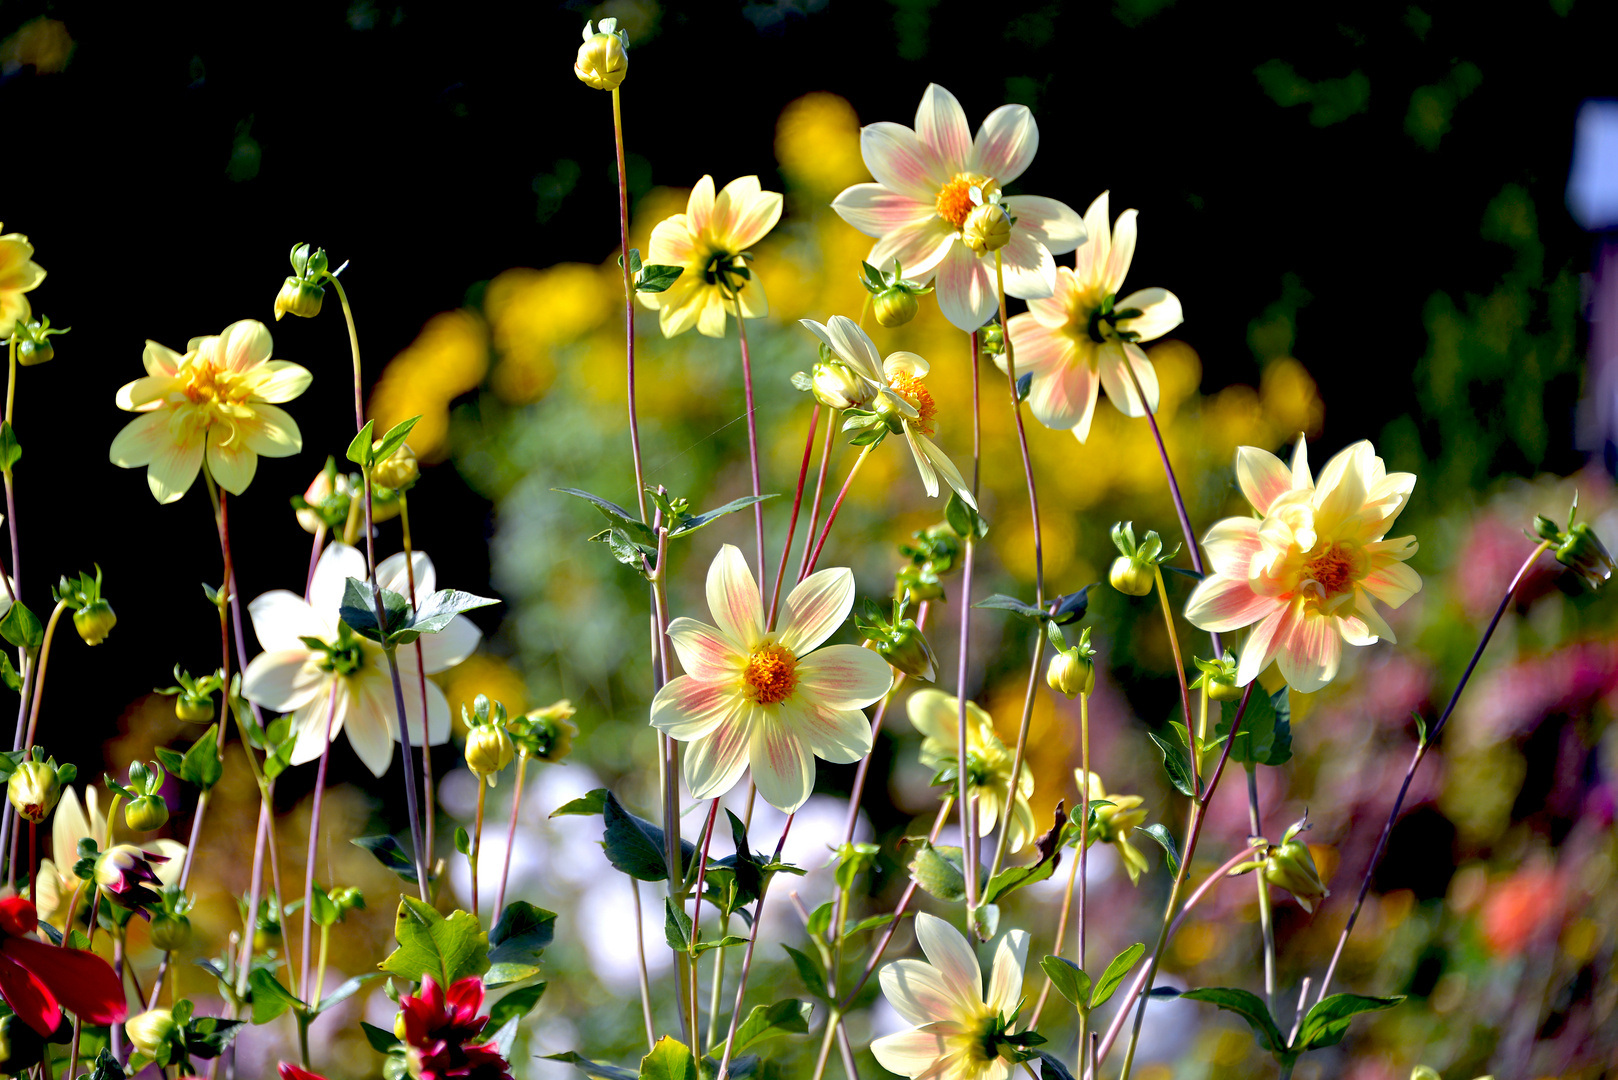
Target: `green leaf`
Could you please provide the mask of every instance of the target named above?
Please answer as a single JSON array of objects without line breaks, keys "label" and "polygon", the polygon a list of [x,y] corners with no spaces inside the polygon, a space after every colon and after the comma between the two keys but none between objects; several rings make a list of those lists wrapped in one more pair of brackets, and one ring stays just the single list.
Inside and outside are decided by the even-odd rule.
[{"label": "green leaf", "polygon": [[1428,744],[1429,738],[1427,726],[1425,719],[1419,711],[1412,711],[1412,717],[1417,728],[1418,736],[1418,748],[1423,748]]},{"label": "green leaf", "polygon": [[350,841],[354,845],[371,852],[381,864],[411,884],[416,884],[418,880],[413,860],[398,841],[390,835],[376,835],[356,838]]},{"label": "green leaf", "polygon": [[19,600],[12,603],[0,621],[0,636],[12,645],[30,652],[39,648],[43,640],[43,626],[31,610]]},{"label": "green leaf", "polygon": [[11,661],[9,653],[0,652],[0,680],[8,687],[14,691],[20,693],[23,685],[22,680]]},{"label": "green leaf", "polygon": [[640,520],[629,511],[610,501],[579,489],[569,488],[555,488],[558,492],[584,499],[592,503],[614,525],[626,531],[632,540],[651,545],[655,548],[657,536],[650,526]]},{"label": "green leaf", "polygon": [[1144,956],[1145,948],[1144,943],[1135,943],[1116,955],[1104,970],[1093,991],[1089,1008],[1097,1008],[1106,1003],[1113,995],[1130,969]]},{"label": "green leaf", "polygon": [[1277,1028],[1263,1000],[1249,991],[1232,988],[1202,988],[1188,991],[1180,995],[1181,998],[1213,1004],[1221,1009],[1235,1013],[1248,1022],[1261,1048],[1278,1056],[1287,1054],[1285,1040]]},{"label": "green leaf", "polygon": [[1062,1061],[1048,1052],[1039,1051],[1037,1056],[1041,1063],[1041,1080],[1075,1080]]},{"label": "green leaf", "polygon": [[1027,618],[1042,622],[1049,617],[1043,609],[1027,603],[1016,598],[1002,594],[994,594],[973,604],[973,608],[1007,610]]},{"label": "green leaf", "polygon": [[965,503],[957,493],[952,492],[945,508],[946,522],[955,533],[963,539],[985,536],[988,529],[988,524],[978,511]]},{"label": "green leaf", "polygon": [[1162,737],[1155,732],[1147,731],[1148,736],[1161,752],[1168,775],[1175,788],[1183,794],[1194,797],[1196,793],[1192,788],[1188,754],[1183,746]]},{"label": "green leaf", "polygon": [[917,842],[917,852],[910,865],[910,877],[921,889],[934,897],[952,903],[966,900],[963,856],[960,847],[936,847],[923,838]]},{"label": "green leaf", "polygon": [[457,826],[453,835],[453,845],[458,854],[469,856],[471,845],[470,835],[464,826]]},{"label": "green leaf", "polygon": [[648,264],[643,267],[635,283],[636,292],[660,293],[667,290],[684,272],[685,267],[659,264]]},{"label": "green leaf", "polygon": [[669,1036],[662,1036],[652,1049],[641,1061],[638,1080],[698,1080],[692,1054],[688,1047]]},{"label": "green leaf", "polygon": [[830,900],[820,905],[811,912],[805,926],[806,932],[812,937],[824,939],[829,928],[833,904]]},{"label": "green leaf", "polygon": [[364,582],[357,578],[347,578],[339,610],[340,618],[355,632],[368,639],[380,643],[405,626],[409,618],[410,602],[406,597],[390,590],[379,590],[386,623],[385,629],[379,632],[375,609],[376,593]]},{"label": "green leaf", "polygon": [[1293,1048],[1296,1053],[1335,1045],[1343,1039],[1353,1017],[1361,1013],[1388,1009],[1397,1006],[1405,999],[1403,995],[1388,997],[1372,997],[1340,992],[1330,996],[1316,1004],[1306,1015],[1299,1029],[1298,1036]]},{"label": "green leaf", "polygon": [[1027,400],[1031,389],[1032,373],[1026,373],[1019,376],[1016,381],[1015,391],[1017,401],[1022,402]]},{"label": "green leaf", "polygon": [[655,569],[656,561],[656,546],[651,544],[636,542],[622,529],[614,527],[588,537],[588,542],[606,544],[611,552],[615,561],[636,570],[644,575],[648,566]]},{"label": "green leaf", "polygon": [[804,985],[811,995],[822,1000],[829,1000],[825,976],[818,963],[804,953],[789,946],[783,945],[783,949],[788,953]]},{"label": "green leaf", "polygon": [[252,1024],[260,1025],[274,1021],[290,1009],[303,1010],[303,1003],[280,983],[267,968],[255,968],[249,976],[252,1005]]},{"label": "green leaf", "polygon": [[677,908],[671,898],[666,898],[665,940],[674,951],[684,951],[689,949],[692,926],[692,918],[681,908]]},{"label": "green leaf", "polygon": [[981,902],[986,905],[995,902],[1005,895],[1027,885],[1048,879],[1056,868],[1060,860],[1061,839],[1068,821],[1063,803],[1059,802],[1055,811],[1053,826],[1037,839],[1036,848],[1039,858],[1037,863],[1008,868],[994,877],[985,885]]},{"label": "green leaf", "polygon": [[[607,858],[614,868],[636,879],[646,881],[660,881],[668,879],[669,871],[664,853],[664,834],[662,829],[626,811],[609,791],[605,796],[603,811],[605,828],[603,842]],[[681,840],[682,864],[688,864],[695,855],[694,844]]]},{"label": "green leaf", "polygon": [[217,722],[208,728],[204,734],[185,751],[177,768],[170,767],[180,778],[204,791],[211,789],[222,777],[224,767],[217,748]]},{"label": "green leaf", "polygon": [[21,456],[22,451],[14,429],[9,421],[0,421],[0,471],[9,475]]},{"label": "green leaf", "polygon": [[375,1051],[386,1055],[395,1047],[400,1045],[400,1041],[392,1031],[381,1028],[362,1021],[360,1026],[368,1042]]},{"label": "green leaf", "polygon": [[1176,842],[1166,826],[1160,823],[1153,823],[1145,826],[1136,826],[1135,831],[1147,834],[1159,844],[1165,852],[1167,865],[1171,875],[1179,874],[1180,857]]},{"label": "green leaf", "polygon": [[690,535],[721,517],[778,496],[774,493],[758,496],[748,496],[736,499],[716,508],[688,518],[669,531],[669,538],[674,539]]},{"label": "green leaf", "polygon": [[633,1071],[617,1066],[590,1061],[575,1052],[544,1055],[544,1059],[558,1061],[570,1064],[594,1080],[638,1080],[637,1074]]},{"label": "green leaf", "polygon": [[726,812],[730,822],[735,853],[733,867],[737,889],[733,907],[745,905],[758,897],[763,886],[764,874],[760,863],[751,850],[744,822],[727,808]]},{"label": "green leaf", "polygon": [[552,818],[567,815],[599,815],[603,813],[608,792],[604,787],[592,790],[579,798],[574,799],[553,811],[548,817]]},{"label": "green leaf", "polygon": [[[739,1026],[733,1047],[733,1054],[739,1054],[756,1043],[782,1035],[807,1033],[809,1020],[814,1008],[813,1004],[795,999],[785,999],[769,1005],[756,1005]],[[719,1042],[708,1052],[717,1058],[723,1051],[725,1043]]]},{"label": "green leaf", "polygon": [[1081,1012],[1088,1011],[1091,980],[1087,973],[1074,962],[1059,956],[1047,955],[1039,963],[1057,991]]},{"label": "green leaf", "polygon": [[390,634],[389,645],[407,645],[413,643],[423,634],[442,632],[455,617],[463,612],[501,603],[498,599],[483,597],[458,590],[439,590],[421,602],[414,612],[409,613],[402,629]]},{"label": "green leaf", "polygon": [[382,977],[382,972],[371,972],[346,980],[318,1003],[316,1013],[322,1013],[352,996],[360,990],[368,982]]},{"label": "green leaf", "polygon": [[371,452],[371,448],[374,440],[373,429],[375,424],[374,419],[366,422],[364,426],[351,441],[345,453],[346,459],[358,465],[363,469],[368,469],[375,459]]},{"label": "green leaf", "polygon": [[419,415],[402,421],[391,428],[383,436],[380,444],[372,452],[372,460],[378,462],[386,460],[404,444],[408,435],[422,417]]},{"label": "green leaf", "polygon": [[335,924],[339,917],[338,908],[324,889],[314,886],[310,894],[310,913],[312,921],[317,926],[328,927]]},{"label": "green leaf", "polygon": [[543,951],[553,941],[557,914],[522,901],[514,901],[506,906],[489,935],[489,960],[498,963],[538,963]]},{"label": "green leaf", "polygon": [[188,1020],[184,1025],[183,1036],[186,1055],[206,1060],[218,1057],[234,1040],[245,1022],[208,1016]]},{"label": "green leaf", "polygon": [[88,1080],[126,1080],[127,1076],[126,1072],[112,1054],[109,1046],[103,1046],[100,1051],[88,1076]]},{"label": "green leaf", "polygon": [[537,1005],[547,988],[547,982],[539,982],[510,992],[492,1005],[490,1011],[490,1027],[499,1028],[512,1019],[519,1019],[525,1016]]},{"label": "green leaf", "polygon": [[883,927],[894,921],[894,914],[890,912],[866,917],[847,929],[845,933],[845,939],[853,935],[868,930]]},{"label": "green leaf", "polygon": [[699,941],[692,948],[693,953],[699,955],[712,949],[719,948],[728,948],[748,945],[750,938],[734,935],[728,935],[719,939]]},{"label": "green leaf", "polygon": [[[1246,711],[1231,747],[1231,759],[1246,765],[1260,764],[1276,767],[1286,763],[1291,757],[1290,705],[1287,687],[1282,688],[1271,696],[1258,689],[1250,694]],[[1241,703],[1236,701],[1223,701],[1221,705],[1221,718],[1215,728],[1215,735],[1222,737],[1228,735]]]},{"label": "green leaf", "polygon": [[385,970],[411,981],[419,981],[424,974],[431,974],[441,986],[448,987],[461,978],[471,975],[482,975],[489,967],[487,934],[483,932],[476,917],[467,911],[455,911],[445,918],[429,905],[410,897],[401,897],[394,932],[399,947],[380,965]]}]

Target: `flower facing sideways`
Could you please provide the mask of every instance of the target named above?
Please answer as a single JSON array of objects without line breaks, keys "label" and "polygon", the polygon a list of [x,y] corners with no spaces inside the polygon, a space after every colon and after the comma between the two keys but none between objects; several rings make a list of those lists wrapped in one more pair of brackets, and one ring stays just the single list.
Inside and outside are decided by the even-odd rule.
[{"label": "flower facing sideways", "polygon": [[1317,482],[1310,473],[1304,440],[1299,439],[1290,469],[1271,453],[1251,447],[1237,448],[1237,482],[1260,517],[1226,519],[1215,524],[1203,541],[1212,571],[1187,601],[1186,618],[1201,629],[1221,633],[1252,626],[1238,664],[1237,685],[1247,685],[1275,660],[1290,687],[1310,693],[1329,683],[1337,674],[1344,640],[1358,647],[1396,638],[1373,604],[1376,600],[1396,609],[1422,588],[1421,577],[1404,563],[1419,549],[1414,537],[1383,539],[1407,503],[1417,478],[1411,473],[1389,473],[1367,440],[1352,445],[1328,460]]},{"label": "flower facing sideways", "polygon": [[844,316],[833,316],[826,325],[808,319],[800,322],[820,339],[858,380],[874,393],[867,404],[875,417],[896,433],[903,430],[929,497],[937,497],[939,490],[938,479],[940,475],[968,506],[976,507],[975,498],[958,469],[930,437],[935,433],[938,405],[923,382],[931,367],[926,360],[913,352],[896,351],[882,361],[872,339],[852,320]]},{"label": "flower facing sideways", "polygon": [[[340,620],[339,610],[347,578],[367,579],[365,559],[356,548],[334,541],[322,554],[314,574],[308,600],[287,590],[275,590],[258,597],[248,606],[256,634],[265,651],[250,662],[243,677],[243,695],[264,707],[293,714],[292,727],[297,736],[290,763],[301,764],[318,758],[327,742],[328,718],[332,740],[345,730],[353,750],[377,777],[386,773],[399,732],[392,684],[383,647],[354,633]],[[458,614],[443,631],[419,638],[421,665],[433,675],[461,662],[475,650],[481,633],[469,620]],[[422,697],[416,647],[400,647],[396,653],[412,744],[421,746],[423,735]],[[429,679],[426,684],[426,736],[431,746],[446,742],[450,729],[450,709],[441,689]],[[382,589],[410,597],[406,560],[401,553],[384,560],[376,570]],[[415,551],[416,601],[430,596],[436,589],[436,573],[430,558]]]},{"label": "flower facing sideways", "polygon": [[[1076,783],[1087,788],[1094,821],[1088,832],[1086,843],[1109,843],[1115,847],[1132,883],[1137,883],[1141,874],[1149,868],[1146,858],[1130,841],[1131,833],[1147,819],[1147,812],[1142,807],[1144,799],[1137,795],[1107,794],[1099,776],[1091,772],[1087,778],[1083,769],[1074,769]],[[1094,806],[1097,800],[1104,800],[1112,805]]]},{"label": "flower facing sideways", "polygon": [[737,302],[746,318],[763,318],[769,311],[762,285],[747,266],[748,251],[780,221],[782,194],[763,191],[756,176],[737,178],[716,195],[712,176],[704,176],[691,192],[686,213],[673,215],[658,224],[652,232],[646,264],[680,266],[684,271],[663,293],[641,292],[637,294],[643,306],[659,311],[659,325],[665,337],[674,337],[694,327],[706,337],[723,337],[727,315],[737,315]]},{"label": "flower facing sideways", "polygon": [[819,646],[848,619],[856,590],[852,573],[846,568],[823,569],[804,580],[786,598],[781,628],[767,629],[757,586],[740,550],[725,544],[711,564],[705,589],[716,627],[682,616],[671,623],[667,633],[686,673],[660,689],[651,706],[651,724],[670,737],[690,744],[684,756],[684,775],[693,799],[715,798],[730,790],[750,766],[759,795],[782,812],[793,813],[809,796],[815,777],[815,757],[843,765],[860,760],[872,750],[871,725],[861,710],[885,695],[892,683],[891,668],[875,652],[852,645]]},{"label": "flower facing sideways", "polygon": [[191,487],[205,459],[211,476],[229,493],[242,494],[255,476],[258,456],[287,457],[302,449],[302,436],[294,419],[276,405],[296,399],[311,384],[311,372],[295,363],[271,359],[273,344],[268,328],[254,319],[233,323],[219,335],[192,339],[183,355],[149,340],[142,358],[148,375],[122,387],[115,396],[119,408],[141,414],[122,429],[109,450],[112,463],[127,468],[147,467],[149,488],[160,503],[175,502]]},{"label": "flower facing sideways", "polygon": [[[1136,418],[1158,410],[1159,390],[1155,369],[1140,346],[1169,332],[1184,320],[1179,299],[1162,288],[1146,288],[1118,298],[1136,246],[1136,210],[1126,210],[1109,232],[1108,194],[1104,191],[1085,213],[1088,239],[1075,250],[1076,268],[1059,268],[1054,296],[1029,301],[1029,312],[1012,317],[1008,323],[1018,374],[1032,376],[1028,400],[1031,411],[1042,424],[1053,429],[1071,429],[1081,443],[1088,438],[1100,388],[1124,415]],[[995,360],[1004,371],[1006,358],[1001,352]],[[1129,376],[1132,368],[1145,402]]]},{"label": "flower facing sideways", "polygon": [[[1013,753],[995,732],[991,716],[975,703],[967,702],[967,722],[968,790],[977,800],[978,831],[981,836],[989,836],[1009,801],[1007,850],[1016,852],[1035,836],[1035,824],[1029,800],[1034,788],[1034,778],[1027,761],[1023,763],[1014,800],[1011,788]],[[959,699],[935,688],[925,688],[911,695],[906,706],[912,723],[924,737],[919,760],[924,767],[936,770],[955,763],[958,750]]]},{"label": "flower facing sideways", "polygon": [[45,278],[47,272],[31,259],[35,251],[25,235],[18,233],[0,234],[0,339],[11,337],[18,323],[26,323],[31,314],[31,307],[26,294],[36,288]]},{"label": "flower facing sideways", "polygon": [[880,973],[880,985],[889,1003],[913,1029],[874,1040],[870,1051],[888,1071],[918,1080],[1009,1080],[1014,1067],[1001,1048],[1017,1045],[1006,1037],[1023,998],[1023,975],[1029,938],[1025,930],[1010,930],[996,944],[987,993],[978,959],[965,938],[947,922],[925,912],[916,916],[915,935],[929,962],[907,959],[888,964]]},{"label": "flower facing sideways", "polygon": [[1071,251],[1085,236],[1085,222],[1066,204],[1045,197],[1018,195],[1001,199],[1001,189],[1016,180],[1031,164],[1038,147],[1038,129],[1030,111],[1022,105],[1004,105],[989,115],[973,139],[962,105],[950,92],[935,84],[928,86],[917,110],[914,130],[889,121],[868,125],[861,130],[861,154],[876,183],[856,184],[839,194],[832,207],[855,229],[878,240],[865,261],[885,271],[899,262],[907,275],[924,284],[936,277],[939,305],[947,319],[961,330],[976,331],[999,304],[992,261],[969,247],[964,230],[975,210],[998,201],[1010,216],[1009,235],[1000,247],[1007,293],[1026,299],[1052,296],[1056,288],[1055,255]]}]

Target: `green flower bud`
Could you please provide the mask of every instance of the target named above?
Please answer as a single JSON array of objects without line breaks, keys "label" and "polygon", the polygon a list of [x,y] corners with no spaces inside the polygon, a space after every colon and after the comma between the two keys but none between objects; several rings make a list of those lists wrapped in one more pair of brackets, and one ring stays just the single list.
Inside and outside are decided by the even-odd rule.
[{"label": "green flower bud", "polygon": [[919,305],[914,295],[902,285],[895,285],[885,289],[873,297],[873,312],[878,323],[884,327],[893,328],[907,324],[915,317],[919,310]]},{"label": "green flower bud", "polygon": [[1081,650],[1075,648],[1058,651],[1053,657],[1047,670],[1047,682],[1050,687],[1071,699],[1081,694],[1087,696],[1093,692],[1095,675],[1093,662],[1082,654]]},{"label": "green flower bud", "polygon": [[1239,701],[1243,695],[1245,689],[1236,683],[1234,678],[1221,676],[1209,679],[1205,686],[1210,700],[1219,701]]},{"label": "green flower bud", "polygon": [[1312,913],[1318,902],[1331,894],[1321,880],[1308,845],[1295,838],[1270,848],[1266,858],[1263,872],[1266,881],[1290,892],[1306,912]]},{"label": "green flower bud", "polygon": [[997,203],[984,203],[975,207],[967,216],[962,226],[962,241],[976,256],[1000,250],[1010,241],[1011,221],[1004,208]]},{"label": "green flower bud", "polygon": [[419,467],[417,457],[412,448],[407,443],[401,445],[387,458],[373,466],[371,475],[374,483],[392,489],[405,489],[415,483],[419,476]]},{"label": "green flower bud", "polygon": [[8,782],[8,798],[21,817],[34,824],[42,822],[58,802],[60,795],[60,783],[56,766],[52,763],[41,761],[25,761],[17,766]]},{"label": "green flower bud", "polygon": [[877,392],[844,363],[835,359],[818,361],[813,370],[812,386],[815,397],[821,404],[833,409],[842,410],[866,407],[875,396]]},{"label": "green flower bud", "polygon": [[305,318],[313,318],[321,312],[324,294],[324,287],[298,277],[287,277],[284,282],[274,302],[274,315],[278,322],[286,313]]},{"label": "green flower bud", "polygon": [[215,705],[211,695],[193,695],[183,692],[176,697],[175,713],[178,719],[192,723],[207,723],[215,717]]},{"label": "green flower bud", "polygon": [[1610,579],[1615,568],[1614,560],[1588,522],[1578,522],[1571,525],[1554,550],[1557,560],[1575,571],[1586,585],[1594,591]]},{"label": "green flower bud", "polygon": [[117,623],[117,618],[110,605],[103,599],[96,599],[74,613],[73,620],[76,629],[83,640],[88,644],[93,646],[102,643]]},{"label": "green flower bud", "polygon": [[153,1009],[133,1017],[125,1021],[125,1031],[134,1047],[148,1057],[156,1057],[158,1053],[179,1031],[179,1027],[175,1022],[169,1009]]},{"label": "green flower bud", "polygon": [[532,710],[512,723],[512,734],[519,753],[527,757],[554,763],[563,760],[571,751],[574,739],[578,733],[578,728],[570,719],[576,711],[569,700],[562,699],[547,707]]},{"label": "green flower bud", "polygon": [[339,921],[351,910],[365,909],[365,901],[363,893],[360,889],[353,887],[344,887],[331,890],[329,897],[337,909]]},{"label": "green flower bud", "polygon": [[930,562],[918,566],[914,564],[905,566],[897,572],[895,594],[901,601],[918,602],[943,599],[945,595],[945,590]]},{"label": "green flower bud", "polygon": [[482,778],[487,778],[490,786],[494,786],[497,774],[513,761],[515,747],[510,737],[503,728],[492,725],[478,725],[468,732],[464,758],[472,772]]},{"label": "green flower bud", "polygon": [[154,794],[147,794],[135,799],[128,804],[125,811],[126,824],[132,832],[147,832],[161,828],[169,820],[169,811],[163,796]]},{"label": "green flower bud", "polygon": [[936,659],[924,635],[912,619],[903,619],[893,626],[889,632],[876,642],[876,650],[890,665],[907,675],[931,682],[937,673]]},{"label": "green flower bud", "polygon": [[150,929],[150,938],[154,946],[165,952],[172,952],[183,948],[190,943],[192,936],[192,924],[186,915],[176,915],[165,912],[158,912],[153,918]]},{"label": "green flower bud", "polygon": [[1155,575],[1153,568],[1149,565],[1139,565],[1132,557],[1120,556],[1113,561],[1109,574],[1109,581],[1115,589],[1126,594],[1136,596],[1145,596],[1151,593],[1154,585]]},{"label": "green flower bud", "polygon": [[622,83],[627,74],[627,57],[626,44],[621,35],[614,31],[615,20],[602,20],[602,32],[592,33],[589,24],[585,27],[584,42],[577,52],[574,68],[576,77],[591,87],[602,90],[614,90]]},{"label": "green flower bud", "polygon": [[18,362],[24,366],[31,366],[46,362],[54,358],[54,346],[48,339],[37,342],[25,339],[19,342],[17,353]]}]

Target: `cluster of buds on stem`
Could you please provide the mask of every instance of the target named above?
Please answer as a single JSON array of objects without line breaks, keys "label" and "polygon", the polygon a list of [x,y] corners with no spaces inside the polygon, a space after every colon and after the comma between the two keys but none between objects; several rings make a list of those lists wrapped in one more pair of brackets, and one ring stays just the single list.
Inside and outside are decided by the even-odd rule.
[{"label": "cluster of buds on stem", "polygon": [[15,323],[12,336],[16,339],[17,360],[20,365],[31,366],[46,362],[54,358],[54,346],[49,339],[53,336],[69,332],[72,327],[52,328],[48,316]]},{"label": "cluster of buds on stem", "polygon": [[1306,814],[1286,830],[1279,845],[1268,844],[1261,836],[1250,841],[1257,851],[1256,859],[1236,865],[1230,872],[1234,875],[1260,869],[1267,884],[1279,886],[1289,892],[1306,912],[1313,913],[1316,905],[1330,894],[1320,876],[1308,845],[1297,838],[1311,827]]},{"label": "cluster of buds on stem", "polygon": [[517,753],[524,758],[555,763],[564,759],[571,751],[578,729],[571,719],[576,711],[569,700],[563,699],[545,707],[535,709],[509,722],[508,728]]},{"label": "cluster of buds on stem", "polygon": [[1084,628],[1076,645],[1067,648],[1065,634],[1053,620],[1047,630],[1056,651],[1047,670],[1047,683],[1053,689],[1072,699],[1080,695],[1088,696],[1093,692],[1095,680],[1094,658],[1095,650],[1090,646],[1091,627]]},{"label": "cluster of buds on stem", "polygon": [[155,688],[154,693],[176,696],[175,712],[177,719],[190,723],[207,723],[213,720],[216,712],[213,694],[223,689],[223,671],[219,669],[203,677],[193,677],[177,663],[173,671],[177,684],[167,688]]},{"label": "cluster of buds on stem", "polygon": [[52,590],[53,599],[72,610],[75,629],[86,643],[93,646],[102,643],[117,623],[117,617],[110,605],[102,596],[102,570],[97,564],[94,577],[82,572],[76,581],[64,576]]},{"label": "cluster of buds on stem", "polygon": [[610,91],[616,89],[627,75],[627,50],[629,45],[626,31],[618,29],[616,18],[601,19],[598,30],[588,21],[583,32],[583,43],[577,51],[574,71],[577,78],[593,88]]},{"label": "cluster of buds on stem", "polygon": [[883,271],[862,260],[861,283],[871,295],[873,312],[878,323],[888,329],[908,324],[920,310],[916,297],[932,292],[933,287],[904,279],[901,265],[896,259],[892,272]]},{"label": "cluster of buds on stem", "polygon": [[1219,660],[1205,660],[1199,657],[1193,657],[1194,662],[1200,673],[1197,679],[1188,685],[1190,689],[1203,689],[1211,701],[1238,701],[1243,695],[1243,688],[1236,683],[1237,663],[1235,656],[1227,650]]},{"label": "cluster of buds on stem", "polygon": [[1159,567],[1173,559],[1179,552],[1181,545],[1177,543],[1172,550],[1164,552],[1162,539],[1155,530],[1148,531],[1144,539],[1137,544],[1131,522],[1115,523],[1111,530],[1111,538],[1121,554],[1112,564],[1109,573],[1109,581],[1115,589],[1129,595],[1143,597],[1151,594]]},{"label": "cluster of buds on stem", "polygon": [[1578,504],[1576,494],[1569,512],[1569,527],[1564,531],[1552,520],[1542,515],[1536,515],[1532,537],[1551,542],[1557,560],[1574,571],[1590,590],[1597,590],[1610,579],[1615,568],[1614,559],[1588,522],[1576,522]]},{"label": "cluster of buds on stem", "polygon": [[323,282],[328,275],[328,257],[323,249],[312,249],[308,244],[300,243],[291,248],[290,259],[294,274],[286,278],[274,302],[274,315],[278,322],[286,313],[305,318],[313,318],[321,312],[324,295]]},{"label": "cluster of buds on stem", "polygon": [[108,789],[129,800],[125,810],[126,824],[132,832],[148,832],[164,827],[170,815],[166,803],[160,792],[165,776],[164,768],[156,761],[144,763],[137,761],[129,765],[129,786],[119,784],[110,774],[103,777]]},{"label": "cluster of buds on stem", "polygon": [[898,671],[924,681],[933,681],[937,672],[937,661],[924,635],[913,619],[905,617],[905,604],[897,599],[893,603],[891,618],[886,617],[880,607],[871,598],[865,598],[863,613],[855,616],[856,629],[879,655]]},{"label": "cluster of buds on stem", "polygon": [[497,775],[513,761],[516,746],[507,730],[507,717],[504,705],[479,693],[475,698],[470,711],[463,703],[461,712],[463,722],[468,729],[464,756],[468,767],[481,780],[486,779],[490,787],[495,786]]},{"label": "cluster of buds on stem", "polygon": [[54,757],[43,759],[43,748],[34,746],[31,760],[24,760],[16,765],[7,782],[7,792],[10,802],[21,818],[34,824],[42,822],[56,806],[62,790],[77,777],[77,767],[70,763],[58,767]]},{"label": "cluster of buds on stem", "polygon": [[914,603],[946,599],[941,577],[953,570],[964,549],[962,539],[947,522],[941,522],[926,529],[912,533],[913,543],[901,544],[898,552],[909,561],[896,574],[894,599],[902,603]]}]

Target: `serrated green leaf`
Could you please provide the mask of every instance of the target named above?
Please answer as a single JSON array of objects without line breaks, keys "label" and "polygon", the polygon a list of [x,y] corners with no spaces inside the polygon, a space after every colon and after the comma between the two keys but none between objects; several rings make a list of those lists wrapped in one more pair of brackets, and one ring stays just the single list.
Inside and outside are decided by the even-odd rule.
[{"label": "serrated green leaf", "polygon": [[692,924],[690,916],[681,908],[675,906],[672,899],[666,898],[665,940],[674,951],[684,951],[689,949]]},{"label": "serrated green leaf", "polygon": [[687,1046],[669,1036],[662,1036],[649,1053],[642,1058],[638,1075],[640,1080],[699,1080],[691,1051]]},{"label": "serrated green leaf", "polygon": [[1372,997],[1346,993],[1332,995],[1317,1003],[1306,1015],[1300,1027],[1293,1051],[1300,1052],[1336,1045],[1344,1038],[1353,1017],[1365,1012],[1383,1010],[1395,1007],[1406,999],[1403,995],[1388,997]]},{"label": "serrated green leaf", "polygon": [[489,960],[494,963],[507,963],[538,964],[544,949],[550,945],[554,937],[557,914],[522,901],[513,901],[506,906],[489,935]]},{"label": "serrated green leaf", "polygon": [[1090,1008],[1097,1008],[1106,1003],[1114,994],[1128,972],[1144,955],[1145,947],[1143,943],[1135,943],[1119,953],[1109,963],[1096,983],[1090,1001]]},{"label": "serrated green leaf", "polygon": [[648,264],[643,266],[635,285],[636,292],[659,293],[666,291],[684,272],[685,267],[660,264]]},{"label": "serrated green leaf", "polygon": [[488,939],[475,916],[465,911],[455,911],[445,918],[429,905],[410,897],[402,897],[395,922],[395,936],[399,947],[380,964],[383,969],[408,980],[417,981],[425,974],[431,974],[440,985],[446,987],[469,975],[481,975],[489,968]]},{"label": "serrated green leaf", "polygon": [[171,770],[182,779],[204,791],[211,789],[223,776],[223,764],[217,748],[217,722],[209,727],[199,739],[183,754],[179,767]]}]

